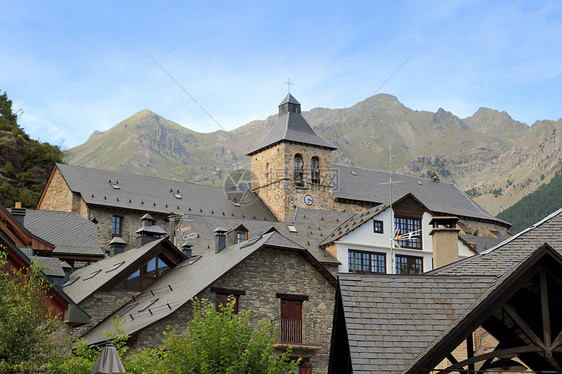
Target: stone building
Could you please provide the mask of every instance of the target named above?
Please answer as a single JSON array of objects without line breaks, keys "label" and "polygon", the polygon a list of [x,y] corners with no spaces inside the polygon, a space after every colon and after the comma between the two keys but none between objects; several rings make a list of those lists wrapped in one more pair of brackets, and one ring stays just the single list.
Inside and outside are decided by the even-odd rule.
[{"label": "stone building", "polygon": [[274,334],[276,348],[283,351],[293,346],[292,355],[303,358],[302,372],[326,373],[328,361],[336,278],[304,248],[273,228],[235,244],[227,245],[227,229],[216,227],[213,249],[190,258],[178,250],[165,238],[108,258],[75,271],[65,288],[66,292],[93,316],[93,323],[78,333],[91,344],[101,344],[107,339],[104,331],[112,331],[112,319],[119,317],[124,319],[123,327],[129,336],[130,352],[134,353],[144,348],[161,346],[164,331],[168,325],[182,332],[192,316],[192,297],[205,298],[220,306],[230,294],[237,299],[236,309],[251,309],[254,320],[266,319],[276,327]]},{"label": "stone building", "polygon": [[141,218],[149,212],[155,224],[170,233],[177,223],[175,217],[189,212],[272,221],[276,220],[267,207],[258,199],[252,199],[252,204],[239,204],[236,196],[226,195],[222,188],[136,175],[127,173],[56,164],[37,206],[37,210],[75,212],[95,223],[101,247],[103,251],[113,255],[109,242],[116,237],[120,238],[125,242],[124,249],[139,247],[140,241],[136,232],[141,226]]}]

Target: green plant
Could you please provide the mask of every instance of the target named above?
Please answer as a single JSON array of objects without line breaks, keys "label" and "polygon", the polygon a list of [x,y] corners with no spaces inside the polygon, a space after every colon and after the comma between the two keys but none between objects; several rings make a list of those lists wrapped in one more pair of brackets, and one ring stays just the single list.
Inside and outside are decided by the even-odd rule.
[{"label": "green plant", "polygon": [[50,298],[48,292],[50,285],[41,275],[41,271],[36,263],[32,263],[30,267],[17,269],[10,266],[8,262],[6,249],[0,245],[0,373],[7,372],[30,373],[38,371],[49,358],[56,346],[50,336],[60,325],[58,318],[47,305],[46,300]]}]

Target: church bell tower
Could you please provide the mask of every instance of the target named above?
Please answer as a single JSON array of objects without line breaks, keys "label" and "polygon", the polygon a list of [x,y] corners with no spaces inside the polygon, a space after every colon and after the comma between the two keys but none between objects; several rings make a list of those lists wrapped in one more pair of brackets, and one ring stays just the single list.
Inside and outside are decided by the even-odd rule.
[{"label": "church bell tower", "polygon": [[279,114],[269,132],[261,142],[248,154],[251,158],[251,166],[253,175],[252,188],[280,221],[292,221],[297,207],[333,210],[333,197],[332,193],[333,177],[331,168],[332,160],[332,153],[336,148],[317,134],[302,116],[300,103],[289,93],[283,100],[279,106]]}]

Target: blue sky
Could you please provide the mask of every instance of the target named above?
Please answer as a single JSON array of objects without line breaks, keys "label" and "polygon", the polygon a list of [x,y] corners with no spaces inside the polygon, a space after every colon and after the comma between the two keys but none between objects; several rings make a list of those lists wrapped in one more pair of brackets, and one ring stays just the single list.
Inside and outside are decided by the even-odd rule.
[{"label": "blue sky", "polygon": [[276,112],[277,106],[287,92],[286,79],[295,83],[290,89],[306,111],[317,107],[341,108],[350,106],[372,95],[408,58],[413,57],[378,91],[394,95],[410,109],[436,111],[440,106],[462,118],[472,115],[480,106],[506,111],[515,119],[530,125],[537,120],[562,118],[562,1],[294,1],[276,2],[240,1],[57,1],[3,1],[0,16],[0,87],[24,113],[19,122],[32,137],[68,148],[81,144],[96,130],[107,130],[122,120],[146,108],[195,131],[208,132],[220,129],[148,55],[152,55],[225,129],[235,128],[255,119],[263,119]]}]

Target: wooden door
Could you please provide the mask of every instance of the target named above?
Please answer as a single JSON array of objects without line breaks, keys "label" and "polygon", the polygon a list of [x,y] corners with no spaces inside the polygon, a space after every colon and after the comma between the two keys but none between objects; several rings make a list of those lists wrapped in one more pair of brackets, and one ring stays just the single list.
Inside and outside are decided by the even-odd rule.
[{"label": "wooden door", "polygon": [[281,300],[281,321],[280,331],[281,333],[281,342],[302,343],[302,301],[298,300]]},{"label": "wooden door", "polygon": [[300,365],[299,370],[299,374],[312,374],[312,364],[310,363],[304,363]]}]

